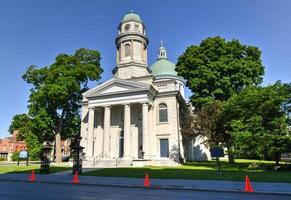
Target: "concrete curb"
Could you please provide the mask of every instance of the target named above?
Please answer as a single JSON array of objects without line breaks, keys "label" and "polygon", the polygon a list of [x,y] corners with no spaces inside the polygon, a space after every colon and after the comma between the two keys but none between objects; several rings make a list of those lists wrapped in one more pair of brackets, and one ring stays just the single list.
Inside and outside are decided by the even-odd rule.
[{"label": "concrete curb", "polygon": [[[184,186],[174,186],[168,185],[170,186],[158,185],[154,185],[149,188],[146,188],[142,185],[129,184],[125,184],[121,183],[117,184],[111,183],[113,184],[97,183],[87,183],[81,182],[77,184],[73,184],[72,182],[60,181],[50,181],[36,180],[35,182],[31,182],[27,180],[7,179],[0,179],[1,182],[7,181],[10,182],[25,182],[33,184],[34,183],[50,184],[71,185],[81,185],[94,186],[113,187],[132,188],[149,189],[153,189],[174,190],[198,191],[219,192],[237,193],[244,194],[250,194],[242,190],[224,189],[220,189],[206,188],[198,187],[192,186],[194,187]],[[262,194],[274,195],[291,196],[291,192],[277,192],[273,191],[273,192],[260,191],[256,191],[252,193],[251,194]]]}]

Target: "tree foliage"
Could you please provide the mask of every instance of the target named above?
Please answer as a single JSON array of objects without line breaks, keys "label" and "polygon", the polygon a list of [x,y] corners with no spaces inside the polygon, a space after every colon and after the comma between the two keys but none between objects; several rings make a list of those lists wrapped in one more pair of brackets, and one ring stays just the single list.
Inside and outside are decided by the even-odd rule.
[{"label": "tree foliage", "polygon": [[52,65],[40,68],[31,65],[23,76],[23,78],[27,83],[32,84],[31,93],[29,99],[29,115],[32,121],[31,126],[32,132],[37,135],[38,138],[42,138],[42,140],[52,140],[56,137],[57,161],[60,162],[61,158],[60,140],[61,138],[65,139],[79,132],[80,126],[80,104],[82,97],[82,93],[88,89],[87,85],[88,81],[95,81],[101,78],[102,69],[100,66],[100,55],[98,51],[86,49],[83,48],[76,51],[73,55],[61,54],[56,57],[55,61]]},{"label": "tree foliage", "polygon": [[[18,114],[13,117],[11,124],[9,128],[9,132],[12,134],[15,131],[17,131],[17,139],[20,140],[24,140],[26,144],[26,147],[29,152],[29,156],[30,160],[38,160],[39,158],[39,154],[41,150],[42,138],[38,138],[36,134],[33,133],[33,123],[30,117],[26,114]],[[18,153],[20,152],[15,152],[13,159],[18,158]]]},{"label": "tree foliage", "polygon": [[18,131],[17,138],[19,140],[24,140],[27,132],[28,132],[27,127],[28,124],[30,120],[29,116],[26,114],[18,114],[13,116],[11,124],[10,123],[9,130],[7,130],[11,133],[9,134],[13,134],[15,132],[13,131]]},{"label": "tree foliage", "polygon": [[237,156],[248,158],[262,158],[266,159],[275,158],[275,155],[280,153],[288,151],[288,145],[291,141],[290,130],[288,123],[290,119],[290,115],[288,115],[290,109],[291,89],[291,84],[283,84],[278,82],[273,85],[265,87],[248,87],[239,94],[232,97],[225,103],[223,117],[225,121],[225,130],[230,136]]},{"label": "tree foliage", "polygon": [[216,146],[223,144],[225,140],[223,133],[220,129],[221,129],[221,127],[219,123],[221,115],[223,110],[222,103],[218,101],[212,101],[214,102],[210,102],[199,110],[193,115],[184,119],[183,118],[182,128],[181,126],[183,135],[187,137],[188,138],[203,138],[204,142],[205,145],[209,147]]},{"label": "tree foliage", "polygon": [[198,109],[209,102],[216,100],[225,101],[233,95],[238,93],[247,86],[252,85],[259,85],[262,81],[262,76],[264,73],[264,68],[261,59],[261,51],[256,47],[241,44],[238,40],[227,41],[220,37],[211,37],[213,38],[208,38],[202,41],[199,46],[192,45],[186,49],[186,50],[178,59],[176,70],[179,76],[182,76],[186,81],[186,85],[190,88],[193,93],[191,100],[195,108]]}]

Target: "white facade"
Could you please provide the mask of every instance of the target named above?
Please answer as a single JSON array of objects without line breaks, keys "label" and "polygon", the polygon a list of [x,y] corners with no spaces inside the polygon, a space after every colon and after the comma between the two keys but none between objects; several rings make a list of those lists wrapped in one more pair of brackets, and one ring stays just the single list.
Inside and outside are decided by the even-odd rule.
[{"label": "white facade", "polygon": [[[188,147],[186,158],[191,158],[191,152],[195,146],[183,145],[179,117],[183,113],[190,113],[184,98],[184,83],[182,79],[176,75],[168,75],[167,72],[157,75],[153,73],[147,64],[147,51],[148,39],[145,33],[145,27],[138,15],[131,13],[125,16],[118,29],[118,36],[115,41],[117,49],[117,65],[113,72],[113,77],[109,80],[91,89],[83,94],[82,111],[81,134],[82,139],[81,145],[85,147],[85,166],[133,166],[156,165],[177,165],[179,160],[185,160],[184,149]],[[162,59],[166,59],[166,50],[161,46],[159,53]],[[161,62],[166,62],[170,62],[166,60]],[[159,69],[158,65],[158,71],[164,71]],[[166,65],[160,67],[168,67]]]}]

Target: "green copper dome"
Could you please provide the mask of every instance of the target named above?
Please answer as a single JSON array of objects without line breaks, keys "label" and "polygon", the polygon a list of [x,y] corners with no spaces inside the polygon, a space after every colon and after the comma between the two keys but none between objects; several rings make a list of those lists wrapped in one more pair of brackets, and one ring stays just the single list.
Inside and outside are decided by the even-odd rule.
[{"label": "green copper dome", "polygon": [[177,72],[175,70],[175,64],[168,60],[169,59],[163,58],[158,59],[151,67],[152,71],[154,76],[166,76],[164,75],[173,76],[177,76],[178,78]]},{"label": "green copper dome", "polygon": [[181,76],[180,78],[175,70],[176,65],[167,59],[166,50],[161,41],[161,46],[159,49],[158,59],[151,67],[152,72],[154,76],[158,79],[163,78],[170,78],[181,79]]},{"label": "green copper dome", "polygon": [[132,10],[130,13],[126,14],[123,18],[122,22],[126,22],[133,21],[137,22],[142,23],[142,21],[139,15],[135,14]]}]

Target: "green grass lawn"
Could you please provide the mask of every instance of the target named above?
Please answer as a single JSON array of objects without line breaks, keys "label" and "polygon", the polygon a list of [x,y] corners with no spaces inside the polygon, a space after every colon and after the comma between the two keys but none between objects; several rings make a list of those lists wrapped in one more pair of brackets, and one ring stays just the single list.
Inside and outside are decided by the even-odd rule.
[{"label": "green grass lawn", "polygon": [[196,162],[192,162],[184,164],[186,165],[175,167],[154,167],[132,168],[110,168],[84,173],[84,175],[95,176],[127,177],[138,178],[144,178],[145,173],[148,171],[150,178],[165,179],[185,179],[208,180],[223,180],[244,181],[247,174],[250,177],[251,181],[266,182],[287,182],[291,183],[291,172],[286,171],[258,170],[247,170],[248,165],[252,162],[257,162],[263,163],[263,165],[272,167],[274,162],[266,161],[240,160],[236,160],[236,164],[230,165],[225,161],[221,161],[222,170],[223,174],[217,174],[216,161]]},{"label": "green grass lawn", "polygon": [[[36,165],[22,166],[18,166],[14,165],[12,166],[0,166],[0,174],[3,173],[31,173],[32,169],[36,170],[35,171],[35,173],[39,173],[39,171],[40,165]],[[54,172],[64,171],[72,169],[71,167],[61,166],[51,166],[50,169],[50,173],[56,173]]]}]

